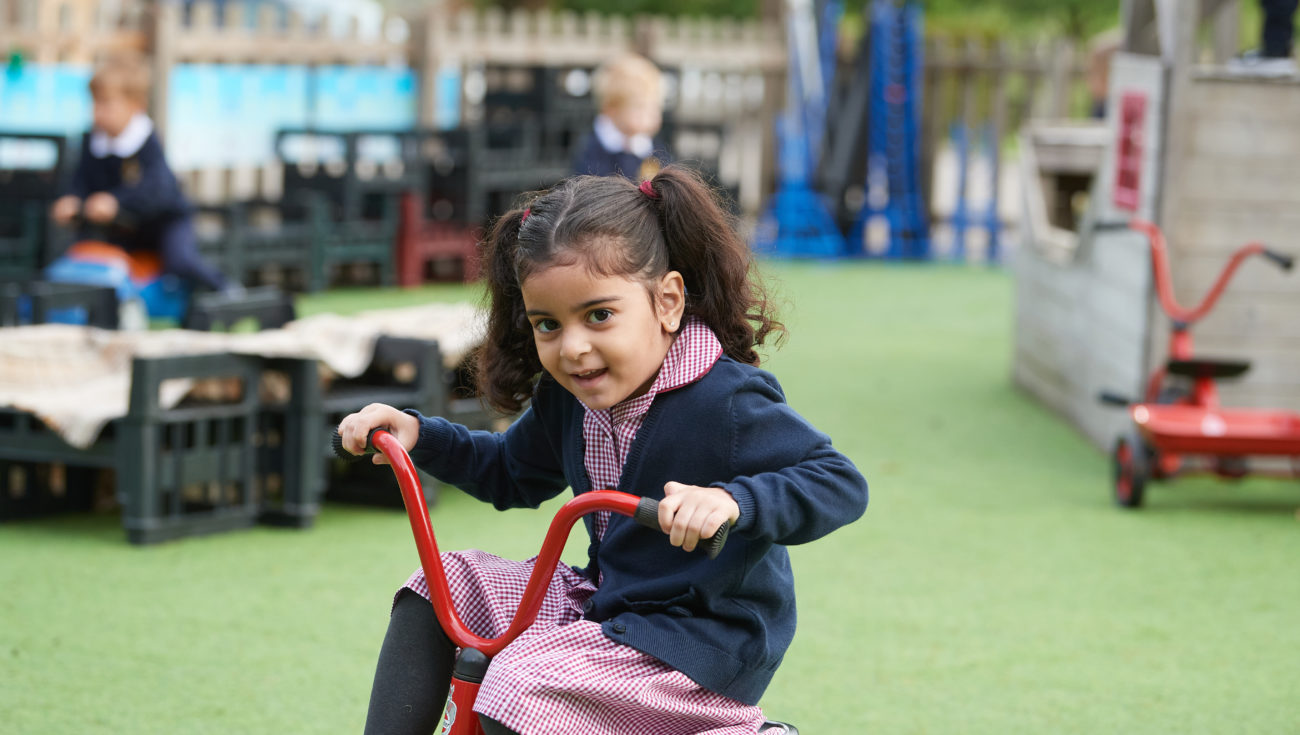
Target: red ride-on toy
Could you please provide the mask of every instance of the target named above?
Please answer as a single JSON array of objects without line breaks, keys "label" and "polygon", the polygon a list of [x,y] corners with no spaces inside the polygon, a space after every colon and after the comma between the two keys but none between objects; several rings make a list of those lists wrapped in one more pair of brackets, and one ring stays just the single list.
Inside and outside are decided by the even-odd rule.
[{"label": "red ride-on toy", "polygon": [[1136,219],[1127,225],[1146,236],[1151,250],[1153,275],[1160,305],[1172,321],[1167,362],[1150,374],[1142,400],[1138,402],[1103,393],[1101,401],[1127,407],[1135,426],[1116,440],[1113,453],[1114,499],[1123,508],[1141,507],[1148,479],[1160,480],[1195,471],[1210,472],[1226,478],[1240,479],[1250,471],[1247,456],[1291,457],[1291,470],[1281,476],[1294,477],[1300,474],[1300,413],[1266,409],[1224,408],[1219,405],[1216,380],[1238,377],[1249,369],[1249,361],[1196,357],[1189,329],[1211,310],[1240,264],[1251,255],[1262,255],[1284,270],[1292,269],[1293,258],[1268,249],[1258,243],[1247,243],[1235,252],[1201,303],[1194,310],[1181,307],[1174,297],[1164,237],[1158,226]]},{"label": "red ride-on toy", "polygon": [[[451,641],[460,649],[454,667],[440,735],[483,735],[482,727],[473,712],[474,701],[491,659],[533,624],[540,609],[546,589],[572,526],[585,515],[601,511],[610,511],[631,517],[644,526],[659,529],[657,500],[612,490],[590,491],[574,497],[560,508],[547,531],[536,563],[523,593],[519,607],[507,631],[498,638],[484,639],[466,628],[455,609],[418,476],[408,454],[397,439],[381,428],[371,431],[366,450],[367,454],[382,452],[390,462],[404,502],[438,622]],[[698,549],[716,558],[726,540],[730,525],[723,525],[710,539],[702,541]],[[786,723],[769,721],[760,728],[759,733],[798,735],[798,729]],[[332,447],[337,456],[347,459],[357,458],[342,447],[341,436],[332,433]]]}]

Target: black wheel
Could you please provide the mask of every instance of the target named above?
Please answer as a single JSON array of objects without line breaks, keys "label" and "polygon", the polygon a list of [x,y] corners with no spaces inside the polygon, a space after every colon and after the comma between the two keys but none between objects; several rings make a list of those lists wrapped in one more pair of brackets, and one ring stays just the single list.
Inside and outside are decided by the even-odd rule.
[{"label": "black wheel", "polygon": [[1113,453],[1113,485],[1115,502],[1123,508],[1139,508],[1143,503],[1145,487],[1149,474],[1149,451],[1143,441],[1134,433],[1130,433],[1117,439]]}]

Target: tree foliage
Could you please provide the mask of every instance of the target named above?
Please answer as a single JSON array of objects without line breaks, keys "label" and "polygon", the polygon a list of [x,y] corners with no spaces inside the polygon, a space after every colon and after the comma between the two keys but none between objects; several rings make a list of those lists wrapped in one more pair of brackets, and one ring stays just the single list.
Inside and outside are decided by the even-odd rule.
[{"label": "tree foliage", "polygon": [[[929,23],[936,28],[1013,35],[1045,32],[1060,33],[1081,39],[1118,23],[1119,0],[960,0],[923,0],[922,5]],[[650,14],[665,15],[726,16],[740,18],[756,17],[763,7],[781,7],[781,0],[473,0],[480,7],[492,6],[537,9],[545,8],[629,15]],[[844,3],[850,16],[860,15],[868,0]]]},{"label": "tree foliage", "polygon": [[985,26],[987,30],[1014,34],[1046,31],[1063,34],[1077,38],[1083,38],[1119,24],[1119,4],[1118,0],[986,0],[976,3],[965,0],[930,0],[924,3],[928,19],[941,26],[962,26],[970,28],[973,20],[976,27]]}]

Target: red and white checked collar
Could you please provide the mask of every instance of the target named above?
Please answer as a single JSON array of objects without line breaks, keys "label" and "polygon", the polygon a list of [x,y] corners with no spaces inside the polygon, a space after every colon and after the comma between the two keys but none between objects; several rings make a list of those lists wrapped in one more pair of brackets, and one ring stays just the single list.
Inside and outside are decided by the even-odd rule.
[{"label": "red and white checked collar", "polygon": [[[594,410],[586,406],[583,422],[584,462],[593,489],[617,488],[632,443],[656,395],[687,385],[703,377],[722,355],[723,349],[716,335],[702,321],[690,318],[676,337],[667,354],[655,380],[646,394],[626,400],[606,410]],[[608,514],[602,513],[595,518],[598,539],[602,535],[608,521]]]}]

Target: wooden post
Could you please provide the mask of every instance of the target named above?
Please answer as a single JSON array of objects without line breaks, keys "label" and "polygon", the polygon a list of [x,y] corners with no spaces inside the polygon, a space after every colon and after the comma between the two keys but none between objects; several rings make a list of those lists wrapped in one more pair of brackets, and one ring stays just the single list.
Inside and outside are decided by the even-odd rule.
[{"label": "wooden post", "polygon": [[160,137],[166,133],[170,74],[176,53],[175,36],[180,26],[179,5],[171,2],[156,2],[152,4],[149,19],[149,31],[147,39],[147,45],[151,61],[152,93],[150,116]]},{"label": "wooden post", "polygon": [[[780,68],[772,67],[764,75],[764,102],[761,113],[764,120],[768,122],[761,134],[761,147],[763,151],[777,151],[778,145],[774,123],[783,112],[787,90],[787,80],[788,68]],[[763,193],[775,191],[775,184],[778,174],[778,155],[764,155],[762,171]],[[789,54],[789,49],[783,36],[779,41]]]},{"label": "wooden post", "polygon": [[1240,20],[1240,10],[1238,0],[1203,0],[1204,6],[1203,14],[1212,19],[1212,39],[1215,64],[1222,64],[1234,56],[1239,46]]},{"label": "wooden post", "polygon": [[[1169,81],[1163,141],[1162,169],[1158,191],[1164,191],[1168,183],[1181,175],[1179,170],[1180,162],[1177,156],[1168,155],[1168,152],[1181,150],[1184,139],[1189,131],[1187,125],[1181,124],[1190,78],[1191,65],[1195,55],[1196,37],[1199,21],[1196,13],[1177,14]],[[1158,214],[1156,224],[1162,226],[1176,216],[1176,203],[1159,197],[1155,209]]]},{"label": "wooden post", "polygon": [[922,124],[920,152],[920,185],[927,218],[933,218],[933,172],[938,142],[943,139],[942,112],[942,83],[946,76],[943,66],[946,62],[947,52],[944,37],[937,35],[927,35],[925,46],[923,96],[922,100],[924,120]]},{"label": "wooden post", "polygon": [[1067,39],[1058,39],[1053,45],[1049,66],[1049,103],[1048,116],[1054,118],[1062,118],[1067,116],[1070,102],[1070,83],[1074,66],[1074,44]]},{"label": "wooden post", "polygon": [[1018,123],[1021,127],[1034,116],[1039,89],[1042,83],[1047,63],[1041,53],[1043,45],[1042,41],[1032,41],[1020,46],[1019,51],[1023,72],[1025,92],[1023,100],[1017,113]]},{"label": "wooden post", "polygon": [[1152,55],[1158,55],[1160,51],[1154,0],[1123,0],[1121,4],[1121,19],[1123,34],[1122,50],[1130,53]]},{"label": "wooden post", "polygon": [[957,163],[957,187],[952,220],[953,256],[965,258],[967,237],[971,217],[967,202],[969,190],[971,152],[975,137],[976,75],[978,48],[973,38],[965,38],[962,43],[960,60],[956,78],[957,88],[960,92],[960,100],[955,113],[955,124],[960,126],[959,141],[965,141],[955,152],[960,158]]},{"label": "wooden post", "polygon": [[991,211],[990,215],[988,249],[985,259],[992,261],[999,257],[1001,229],[1000,206],[1001,145],[1006,125],[1006,78],[1010,57],[1007,52],[1007,44],[1005,40],[998,40],[991,46],[988,70],[992,77],[991,84],[992,88],[989,106],[990,142]]},{"label": "wooden post", "polygon": [[647,16],[637,16],[633,22],[631,40],[631,51],[651,59],[655,58],[655,49],[661,35],[658,18]]},{"label": "wooden post", "polygon": [[423,128],[432,128],[436,119],[437,89],[439,68],[434,36],[436,20],[434,14],[443,11],[441,7],[435,4],[427,10],[412,26],[410,40],[411,55],[410,64],[416,76],[416,118],[417,126]]}]

